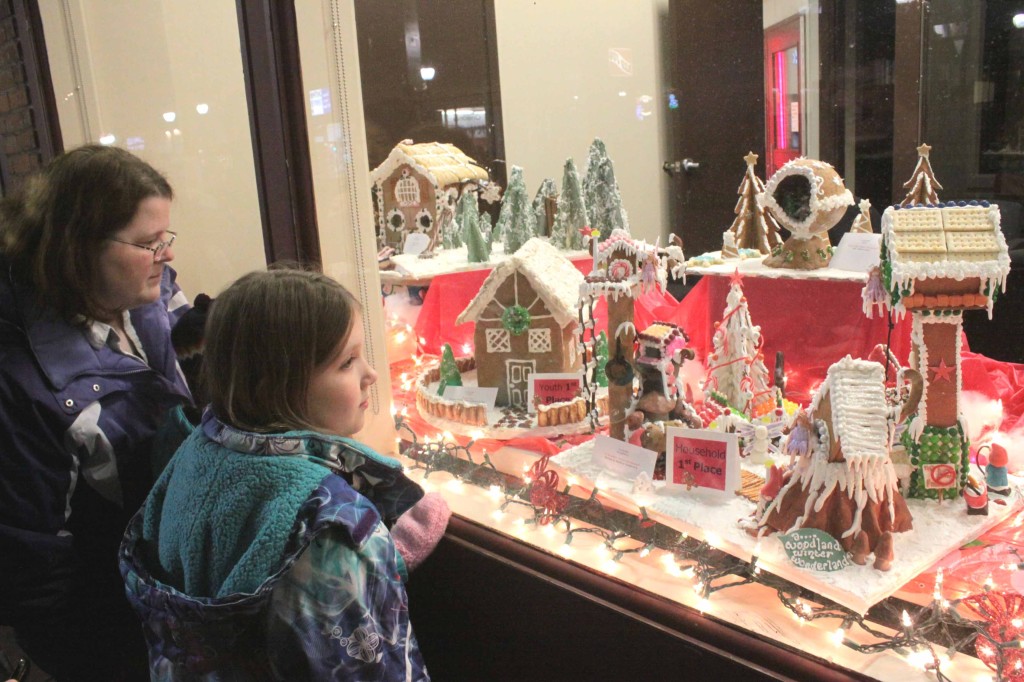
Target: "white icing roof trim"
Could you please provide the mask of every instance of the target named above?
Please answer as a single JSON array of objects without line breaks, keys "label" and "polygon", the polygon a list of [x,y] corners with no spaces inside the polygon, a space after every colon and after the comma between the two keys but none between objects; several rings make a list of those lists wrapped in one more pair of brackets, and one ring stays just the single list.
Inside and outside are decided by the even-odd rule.
[{"label": "white icing roof trim", "polygon": [[816,412],[823,397],[827,394],[831,395],[832,415],[832,428],[842,447],[844,458],[849,462],[859,460],[889,457],[889,441],[888,410],[884,393],[884,368],[877,362],[853,359],[849,355],[830,366],[825,380],[812,400],[811,411]]},{"label": "white icing roof trim", "polygon": [[583,274],[558,249],[543,239],[535,237],[529,240],[507,260],[495,267],[485,280],[479,292],[457,318],[456,325],[477,320],[487,306],[493,299],[499,287],[513,273],[518,272],[525,276],[557,322],[563,328],[571,324],[576,325],[580,286],[584,280]]},{"label": "white icing roof trim", "polygon": [[[888,259],[892,269],[892,281],[903,288],[915,279],[950,278],[961,280],[971,277],[981,277],[983,286],[992,279],[998,281],[1004,294],[1006,289],[1006,278],[1010,269],[1010,261],[1007,244],[1000,226],[1000,215],[998,206],[990,205],[987,213],[989,225],[993,229],[999,252],[995,259],[983,261],[949,260],[918,262],[905,261],[899,258],[895,245],[893,235],[896,209],[891,206],[886,209],[882,218],[882,233],[887,247]],[[922,207],[898,209],[902,211],[936,211],[951,210],[977,210],[975,206],[934,208]]]}]

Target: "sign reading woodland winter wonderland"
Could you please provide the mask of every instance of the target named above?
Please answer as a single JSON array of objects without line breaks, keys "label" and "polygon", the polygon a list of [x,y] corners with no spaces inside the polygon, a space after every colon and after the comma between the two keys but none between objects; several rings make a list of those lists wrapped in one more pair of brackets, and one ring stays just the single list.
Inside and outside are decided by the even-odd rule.
[{"label": "sign reading woodland winter wonderland", "polygon": [[851,565],[846,552],[835,538],[821,530],[810,528],[802,528],[786,534],[777,535],[788,557],[797,567],[810,570],[823,571],[837,571]]},{"label": "sign reading woodland winter wonderland", "polygon": [[669,427],[666,431],[666,461],[670,466],[666,472],[666,486],[677,491],[696,488],[729,497],[740,487],[740,466],[737,434],[714,431]]}]

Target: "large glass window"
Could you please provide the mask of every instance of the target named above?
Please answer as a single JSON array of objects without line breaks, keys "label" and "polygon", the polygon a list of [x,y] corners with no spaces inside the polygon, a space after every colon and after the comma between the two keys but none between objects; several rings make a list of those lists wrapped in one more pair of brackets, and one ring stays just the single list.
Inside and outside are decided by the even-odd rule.
[{"label": "large glass window", "polygon": [[179,283],[191,297],[202,291],[213,295],[241,274],[266,265],[243,77],[236,10],[233,3],[144,0],[129,2],[85,1],[41,4],[50,65],[65,148],[91,142],[121,146],[139,155],[167,175],[176,193],[171,220],[180,237],[175,246]]}]

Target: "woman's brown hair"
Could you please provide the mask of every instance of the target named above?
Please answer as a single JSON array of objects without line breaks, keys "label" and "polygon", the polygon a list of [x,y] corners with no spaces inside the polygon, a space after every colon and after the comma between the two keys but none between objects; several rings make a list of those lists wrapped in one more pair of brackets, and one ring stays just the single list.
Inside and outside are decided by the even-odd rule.
[{"label": "woman's brown hair", "polygon": [[346,341],[359,308],[357,301],[341,284],[321,273],[290,269],[277,269],[246,274],[214,299],[206,327],[203,372],[214,413],[219,419],[241,430],[265,433],[314,428],[307,419],[306,393],[314,372],[333,357],[336,349]]},{"label": "woman's brown hair", "polygon": [[9,260],[16,274],[33,286],[40,301],[57,310],[65,319],[72,320],[81,315],[89,319],[99,319],[105,314],[96,298],[99,256],[105,240],[128,225],[134,217],[142,201],[151,197],[173,198],[173,192],[166,178],[143,160],[120,148],[88,144],[59,155],[27,182],[22,191],[0,203],[0,250]]}]

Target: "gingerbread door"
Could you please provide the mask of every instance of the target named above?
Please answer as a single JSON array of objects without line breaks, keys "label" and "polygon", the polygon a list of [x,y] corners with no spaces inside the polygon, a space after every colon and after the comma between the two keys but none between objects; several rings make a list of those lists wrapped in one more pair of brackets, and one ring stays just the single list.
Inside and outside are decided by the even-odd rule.
[{"label": "gingerbread door", "polygon": [[536,371],[536,360],[518,360],[508,359],[506,363],[506,382],[508,393],[508,402],[510,406],[521,407],[526,407],[528,399],[528,382],[529,376]]}]

